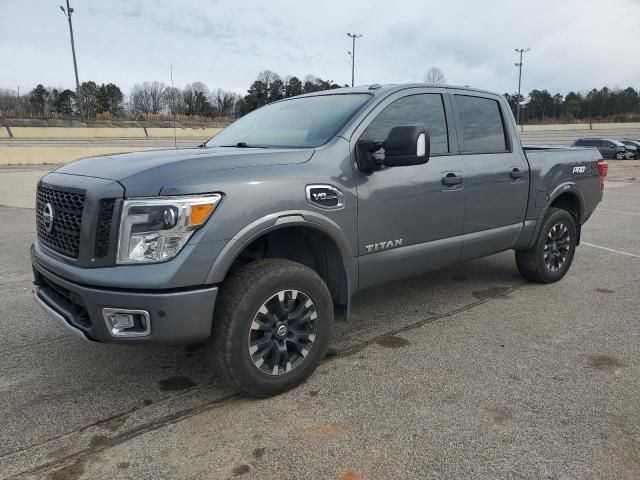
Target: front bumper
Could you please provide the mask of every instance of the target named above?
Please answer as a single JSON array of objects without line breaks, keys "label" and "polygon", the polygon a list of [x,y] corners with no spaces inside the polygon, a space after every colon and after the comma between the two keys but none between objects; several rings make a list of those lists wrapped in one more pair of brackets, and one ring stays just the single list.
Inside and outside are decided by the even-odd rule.
[{"label": "front bumper", "polygon": [[[138,343],[191,344],[203,341],[210,337],[215,303],[218,291],[216,286],[191,289],[181,289],[166,291],[139,291],[128,289],[110,289],[88,286],[69,281],[51,272],[38,263],[37,259],[32,254],[32,263],[34,274],[34,296],[37,302],[51,316],[73,332],[88,340],[109,343]],[[146,310],[149,314],[151,329],[149,335],[134,337],[117,337],[112,335],[102,315],[102,308]]]}]

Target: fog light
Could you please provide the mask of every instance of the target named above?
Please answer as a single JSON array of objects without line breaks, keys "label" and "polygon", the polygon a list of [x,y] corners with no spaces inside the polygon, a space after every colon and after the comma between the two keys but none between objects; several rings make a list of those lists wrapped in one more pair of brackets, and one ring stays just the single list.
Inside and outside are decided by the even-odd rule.
[{"label": "fog light", "polygon": [[102,313],[111,336],[120,337],[149,336],[151,329],[149,313],[143,310],[136,310],[109,308],[103,308]]}]

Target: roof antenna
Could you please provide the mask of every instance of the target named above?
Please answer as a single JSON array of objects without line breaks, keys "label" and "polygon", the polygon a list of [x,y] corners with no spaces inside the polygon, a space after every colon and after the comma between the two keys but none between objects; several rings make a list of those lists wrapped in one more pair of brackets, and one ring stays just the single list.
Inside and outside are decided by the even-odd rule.
[{"label": "roof antenna", "polygon": [[173,70],[172,65],[170,65],[170,69],[171,85],[172,88],[171,93],[171,101],[173,117],[174,140],[174,148],[177,149],[177,141],[176,122],[175,99],[175,94],[176,94],[173,81]]}]

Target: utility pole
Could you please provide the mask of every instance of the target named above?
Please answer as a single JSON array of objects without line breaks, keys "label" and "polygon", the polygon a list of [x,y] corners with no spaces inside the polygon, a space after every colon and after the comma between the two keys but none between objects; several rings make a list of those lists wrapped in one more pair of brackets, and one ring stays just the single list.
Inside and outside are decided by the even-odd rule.
[{"label": "utility pole", "polygon": [[59,7],[68,19],[69,26],[72,51],[74,67],[76,86],[77,90],[79,87],[79,81],[77,64],[76,57],[74,39],[72,21],[72,16],[74,9],[69,6],[69,0],[66,0],[67,10],[62,6]]},{"label": "utility pole", "polygon": [[353,88],[354,84],[354,80],[355,58],[355,44],[356,38],[360,38],[363,36],[360,34],[355,34],[347,33],[348,36],[352,38],[352,51],[348,52],[351,57],[352,62],[352,66],[351,85]]},{"label": "utility pole", "polygon": [[515,63],[515,66],[519,68],[518,86],[517,109],[517,113],[516,118],[518,126],[520,124],[520,120],[521,100],[520,102],[521,94],[521,82],[522,74],[523,58],[523,54],[531,50],[529,48],[525,49],[517,49],[516,47],[515,51],[520,54],[519,55],[520,60],[519,63]]}]

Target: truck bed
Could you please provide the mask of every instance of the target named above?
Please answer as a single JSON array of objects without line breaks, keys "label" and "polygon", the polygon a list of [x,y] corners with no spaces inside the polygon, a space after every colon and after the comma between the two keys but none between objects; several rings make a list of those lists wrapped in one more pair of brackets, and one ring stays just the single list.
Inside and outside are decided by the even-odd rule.
[{"label": "truck bed", "polygon": [[602,197],[602,192],[600,186],[600,178],[597,163],[603,158],[597,148],[526,145],[522,147],[529,163],[530,169],[530,198],[536,207],[544,204],[558,189],[576,186],[570,190],[575,191],[581,204],[581,222],[584,223],[589,217]]}]

